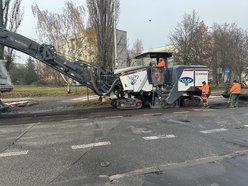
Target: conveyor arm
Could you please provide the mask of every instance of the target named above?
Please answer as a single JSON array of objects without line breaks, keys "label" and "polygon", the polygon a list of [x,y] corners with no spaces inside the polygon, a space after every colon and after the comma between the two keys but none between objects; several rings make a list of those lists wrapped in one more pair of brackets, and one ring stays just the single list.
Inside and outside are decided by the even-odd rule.
[{"label": "conveyor arm", "polygon": [[54,49],[52,45],[40,44],[34,41],[19,34],[12,32],[0,27],[0,44],[4,46],[9,47],[24,53],[35,58],[49,66],[55,70],[73,79],[78,82],[84,86],[86,86],[94,91],[98,95],[107,95],[111,93],[114,87],[118,80],[118,77],[115,76],[112,71],[108,71],[104,70],[100,67],[90,63],[83,61],[79,60],[77,61],[71,62],[67,60],[63,57],[57,54]]}]

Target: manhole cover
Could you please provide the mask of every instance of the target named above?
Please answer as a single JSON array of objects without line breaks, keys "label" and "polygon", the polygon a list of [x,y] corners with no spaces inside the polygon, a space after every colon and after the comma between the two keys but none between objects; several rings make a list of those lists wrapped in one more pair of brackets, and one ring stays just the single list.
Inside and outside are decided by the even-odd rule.
[{"label": "manhole cover", "polygon": [[103,167],[108,167],[110,164],[110,162],[106,161],[104,161],[99,164]]}]

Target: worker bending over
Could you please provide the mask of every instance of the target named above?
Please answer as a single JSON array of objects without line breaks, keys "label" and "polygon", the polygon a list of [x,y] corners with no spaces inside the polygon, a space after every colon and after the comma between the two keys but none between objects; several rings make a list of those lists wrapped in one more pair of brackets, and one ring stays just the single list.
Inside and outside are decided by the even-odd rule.
[{"label": "worker bending over", "polygon": [[238,107],[238,103],[239,97],[241,90],[241,86],[236,79],[235,81],[234,79],[233,84],[230,90],[230,92],[231,103],[230,107]]},{"label": "worker bending over", "polygon": [[204,107],[208,107],[208,101],[209,93],[210,89],[208,83],[207,84],[204,80],[202,83],[202,85],[204,86],[200,87],[200,89],[202,92],[202,93],[201,97],[203,101],[203,105]]}]

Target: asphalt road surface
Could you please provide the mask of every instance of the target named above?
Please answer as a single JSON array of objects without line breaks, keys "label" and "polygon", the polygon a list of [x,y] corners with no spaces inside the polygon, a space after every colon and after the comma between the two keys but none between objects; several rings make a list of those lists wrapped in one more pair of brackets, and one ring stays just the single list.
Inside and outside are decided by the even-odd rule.
[{"label": "asphalt road surface", "polygon": [[248,123],[247,102],[241,103],[239,108],[234,109],[226,108],[225,99],[212,99],[210,103],[211,107],[207,109],[196,107],[190,107],[167,109],[148,109],[121,111],[110,108],[67,110],[66,111],[42,113],[0,114],[0,185],[6,186],[13,185],[114,185],[141,185],[148,186],[152,185],[193,186],[247,186],[248,180]]}]

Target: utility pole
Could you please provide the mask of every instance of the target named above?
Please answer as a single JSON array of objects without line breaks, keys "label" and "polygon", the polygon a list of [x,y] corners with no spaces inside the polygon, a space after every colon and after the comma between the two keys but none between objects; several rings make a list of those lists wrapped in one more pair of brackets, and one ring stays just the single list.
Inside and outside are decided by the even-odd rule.
[{"label": "utility pole", "polygon": [[[2,0],[0,0],[0,27],[4,27],[3,20],[3,4]],[[2,45],[0,45],[0,59],[4,59],[4,46]]]},{"label": "utility pole", "polygon": [[114,56],[115,68],[119,67],[118,66],[118,62],[117,49],[117,39],[116,24],[116,0],[114,0]]}]

